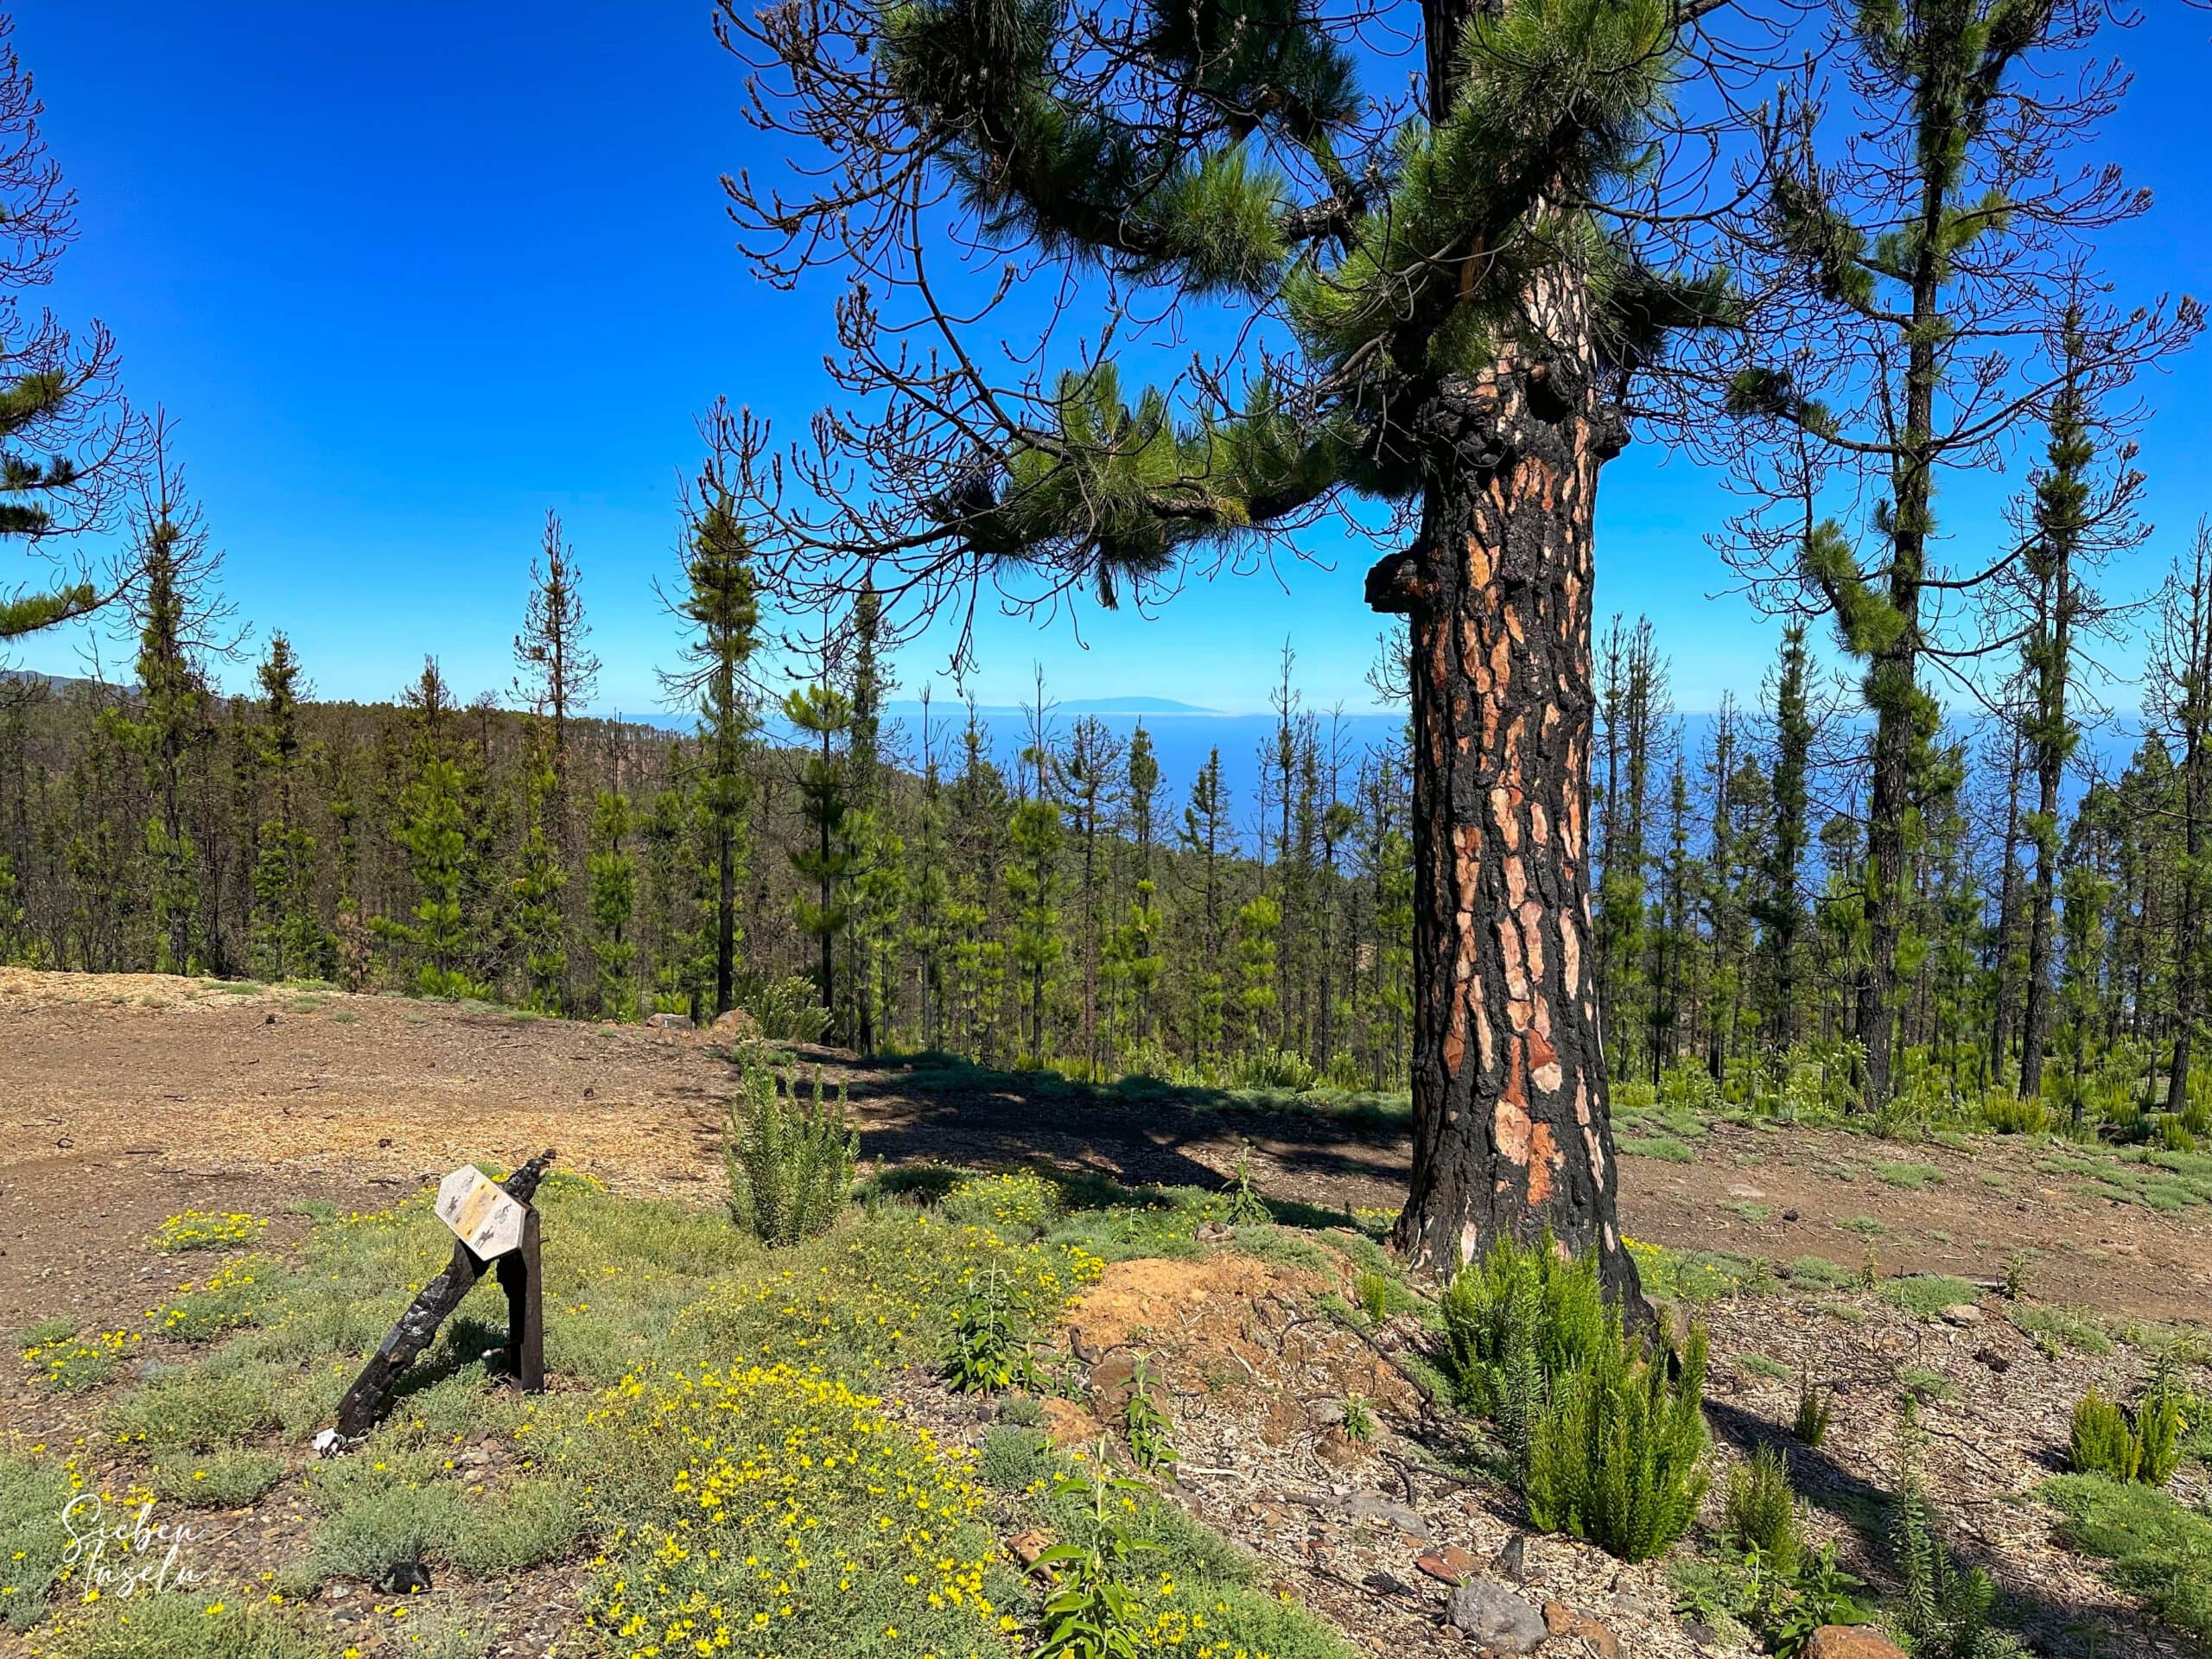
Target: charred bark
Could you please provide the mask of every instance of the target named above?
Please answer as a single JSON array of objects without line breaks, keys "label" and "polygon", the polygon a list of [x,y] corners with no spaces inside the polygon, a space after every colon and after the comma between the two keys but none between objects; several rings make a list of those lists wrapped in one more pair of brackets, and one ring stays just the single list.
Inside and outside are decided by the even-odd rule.
[{"label": "charred bark", "polygon": [[1637,1276],[1615,1224],[1616,1165],[1599,1033],[1588,870],[1587,780],[1593,709],[1591,656],[1592,531],[1599,469],[1626,441],[1619,414],[1589,385],[1568,386],[1554,365],[1538,375],[1508,354],[1493,371],[1445,385],[1421,421],[1429,472],[1419,553],[1378,565],[1369,588],[1411,619],[1415,876],[1413,1173],[1394,1242],[1416,1268],[1446,1275],[1500,1236],[1532,1242],[1548,1230],[1568,1249],[1597,1251],[1606,1287],[1645,1316]]}]

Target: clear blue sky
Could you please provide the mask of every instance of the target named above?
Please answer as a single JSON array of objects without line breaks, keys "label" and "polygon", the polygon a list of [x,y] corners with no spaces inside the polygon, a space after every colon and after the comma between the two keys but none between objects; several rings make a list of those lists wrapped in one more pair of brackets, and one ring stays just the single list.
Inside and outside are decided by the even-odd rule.
[{"label": "clear blue sky", "polygon": [[[650,709],[671,634],[649,583],[673,568],[678,477],[696,461],[692,417],[719,393],[793,428],[825,399],[830,289],[785,295],[753,279],[722,215],[717,175],[765,158],[742,117],[741,67],[715,47],[703,3],[389,0],[371,8],[39,0],[17,16],[17,45],[48,104],[48,137],[82,200],[84,233],[53,295],[64,315],[103,317],[119,335],[133,397],[168,406],[245,619],[290,632],[321,695],[388,697],[435,652],[461,696],[505,687],[528,563],[547,507],[562,512],[583,564],[607,709]],[[1156,620],[1086,614],[1082,652],[1065,625],[995,624],[985,633],[979,696],[1015,702],[1040,659],[1062,697],[1151,693],[1224,709],[1262,709],[1287,636],[1310,702],[1363,707],[1376,621],[1359,603],[1363,551],[1337,564],[1192,588]],[[1726,505],[1713,481],[1642,445],[1608,468],[1602,498],[1600,610],[1650,613],[1673,659],[1678,707],[1709,709],[1725,688],[1754,695],[1774,639],[1738,599],[1702,537]],[[2103,149],[2159,198],[2152,216],[2110,239],[2106,262],[2128,293],[2212,289],[2212,195],[2202,101],[2212,17],[2158,0],[2140,29],[2110,34],[2139,83]],[[2211,502],[2212,353],[2203,349],[2146,388],[2160,412],[2145,442],[2160,562]],[[1965,534],[2009,486],[1954,496],[1947,528]],[[78,644],[56,639],[22,652],[22,665],[75,672]],[[910,688],[935,658],[907,665]]]}]

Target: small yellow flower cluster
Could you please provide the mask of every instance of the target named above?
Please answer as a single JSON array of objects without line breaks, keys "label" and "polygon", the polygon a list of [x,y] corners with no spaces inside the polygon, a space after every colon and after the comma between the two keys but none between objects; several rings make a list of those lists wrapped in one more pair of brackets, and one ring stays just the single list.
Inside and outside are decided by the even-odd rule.
[{"label": "small yellow flower cluster", "polygon": [[107,1377],[126,1347],[142,1341],[141,1333],[119,1330],[80,1337],[72,1335],[22,1350],[23,1359],[36,1370],[40,1381],[48,1387],[66,1390],[89,1385]]},{"label": "small yellow flower cluster", "polygon": [[240,1212],[222,1213],[189,1210],[164,1218],[149,1240],[153,1249],[166,1253],[226,1247],[257,1239],[269,1224],[267,1218]]},{"label": "small yellow flower cluster", "polygon": [[252,1322],[274,1285],[267,1282],[275,1265],[265,1255],[248,1255],[235,1259],[202,1281],[188,1281],[178,1287],[177,1300],[162,1307],[148,1310],[147,1318],[159,1321],[159,1334],[196,1342]]},{"label": "small yellow flower cluster", "polygon": [[1170,1574],[1163,1573],[1149,1585],[1132,1586],[1127,1616],[1141,1652],[1181,1655],[1186,1659],[1271,1659],[1266,1652],[1216,1637],[1211,1620],[1225,1619],[1230,1611],[1225,1603],[1215,1599],[1208,1606],[1197,1606]]},{"label": "small yellow flower cluster", "polygon": [[1033,1170],[1022,1169],[969,1178],[959,1182],[945,1195],[942,1206],[947,1215],[961,1219],[1040,1230],[1051,1225],[1060,1211],[1058,1190]]},{"label": "small yellow flower cluster", "polygon": [[610,1433],[658,1461],[671,1446],[682,1451],[656,1504],[658,1517],[616,1529],[606,1546],[607,1567],[589,1610],[589,1621],[623,1655],[777,1651],[789,1623],[848,1618],[860,1607],[891,1609],[899,1620],[956,1643],[980,1641],[997,1616],[984,1584],[990,1540],[978,1521],[985,1502],[965,1456],[891,1420],[877,1400],[830,1377],[783,1364],[632,1376],[606,1393],[588,1418],[581,1446],[604,1446]]}]

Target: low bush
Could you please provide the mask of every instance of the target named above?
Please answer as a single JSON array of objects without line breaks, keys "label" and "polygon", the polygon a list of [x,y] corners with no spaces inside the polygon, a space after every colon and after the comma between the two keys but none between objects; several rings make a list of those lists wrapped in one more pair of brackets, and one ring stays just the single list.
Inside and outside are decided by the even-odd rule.
[{"label": "low bush", "polygon": [[1530,1448],[1526,1493],[1532,1517],[1541,1528],[1572,1534],[1632,1563],[1648,1559],[1672,1546],[1694,1519],[1707,1482],[1703,1465],[1708,1437],[1700,1407],[1707,1344],[1702,1327],[1694,1327],[1675,1368],[1663,1351],[1638,1356],[1614,1311],[1608,1313],[1605,1334],[1586,1364],[1559,1377],[1537,1421]]},{"label": "low bush", "polygon": [[1022,1170],[961,1179],[944,1194],[939,1207],[946,1219],[963,1224],[991,1227],[1011,1243],[1040,1236],[1058,1219],[1061,1208],[1058,1189],[1033,1171]]},{"label": "low bush", "polygon": [[1707,1357],[1704,1332],[1696,1327],[1673,1375],[1668,1355],[1628,1338],[1618,1310],[1605,1300],[1594,1253],[1568,1258],[1548,1236],[1529,1248],[1502,1237],[1481,1260],[1464,1267],[1440,1299],[1450,1376],[1459,1402],[1491,1418],[1518,1471],[1533,1518],[1545,1529],[1568,1532],[1632,1561],[1645,1559],[1670,1545],[1689,1523],[1705,1488],[1703,1458],[1707,1440],[1700,1398]]},{"label": "low bush", "polygon": [[833,1016],[820,1002],[817,985],[808,976],[796,975],[772,981],[765,980],[744,992],[739,1004],[753,1018],[760,1036],[770,1042],[817,1043],[828,1030]]},{"label": "low bush", "polygon": [[1802,1557],[1802,1534],[1795,1495],[1784,1460],[1771,1445],[1761,1444],[1750,1459],[1730,1469],[1724,1498],[1724,1535],[1738,1551],[1758,1551],[1766,1568],[1787,1579],[1795,1577]]},{"label": "low bush", "polygon": [[268,1225],[267,1219],[244,1213],[188,1211],[164,1218],[149,1241],[152,1249],[167,1254],[227,1247],[257,1239]]},{"label": "low bush", "polygon": [[1902,1581],[1895,1622],[1916,1659],[1998,1659],[2021,1652],[2018,1643],[1990,1628],[1996,1601],[1995,1584],[1980,1567],[1957,1567],[1936,1532],[1933,1510],[1918,1473],[1918,1451],[1923,1432],[1909,1408],[1892,1507],[1892,1535]]},{"label": "low bush", "polygon": [[165,1457],[156,1464],[149,1484],[156,1497],[188,1506],[222,1509],[242,1508],[263,1496],[283,1478],[286,1468],[283,1458],[260,1451],[241,1449],[216,1452],[200,1457]]},{"label": "low bush", "polygon": [[1562,1255],[1548,1233],[1539,1244],[1526,1249],[1501,1237],[1480,1260],[1464,1266],[1440,1298],[1450,1374],[1461,1406],[1496,1421],[1516,1458],[1525,1458],[1536,1409],[1550,1381],[1587,1364],[1606,1341],[1610,1324],[1593,1254],[1574,1261]]},{"label": "low bush", "polygon": [[810,1100],[764,1067],[752,1067],[744,1073],[741,1092],[730,1105],[725,1132],[724,1158],[729,1188],[728,1207],[736,1224],[771,1247],[785,1247],[828,1230],[850,1192],[859,1139],[848,1125],[842,1088],[833,1103],[826,1098],[821,1074],[817,1071]]},{"label": "low bush", "polygon": [[2137,1481],[2161,1487],[2172,1477],[2179,1464],[2184,1422],[2178,1392],[2164,1374],[2155,1379],[2131,1414],[2117,1402],[2107,1401],[2093,1387],[2082,1396],[2074,1411],[2069,1445],[2070,1467],[2077,1473],[2101,1475],[2120,1482]]},{"label": "low bush", "polygon": [[1050,1479],[1054,1468],[1053,1451],[1047,1438],[1035,1428],[1001,1424],[987,1430],[978,1450],[976,1471],[978,1479],[986,1486],[1002,1492],[1040,1491]]},{"label": "low bush", "polygon": [[40,1651],[54,1659],[335,1659],[336,1649],[311,1632],[305,1620],[256,1597],[196,1590],[111,1598],[61,1623],[44,1637]]}]

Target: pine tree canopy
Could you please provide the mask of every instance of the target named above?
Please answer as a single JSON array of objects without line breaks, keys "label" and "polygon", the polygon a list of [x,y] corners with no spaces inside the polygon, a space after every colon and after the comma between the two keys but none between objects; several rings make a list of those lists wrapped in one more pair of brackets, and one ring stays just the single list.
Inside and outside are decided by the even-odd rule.
[{"label": "pine tree canopy", "polygon": [[[818,425],[822,453],[800,464],[808,505],[783,511],[784,474],[746,465],[751,499],[800,567],[874,552],[901,575],[887,594],[1041,571],[1052,593],[1085,586],[1106,604],[1165,585],[1192,555],[1230,558],[1308,522],[1344,492],[1402,501],[1424,484],[1424,411],[1447,382],[1483,374],[1506,351],[1554,362],[1561,385],[1617,394],[1677,328],[1732,319],[1729,283],[1638,226],[1670,188],[1661,175],[1688,10],[1667,0],[1518,0],[1494,10],[1426,7],[1414,29],[1442,29],[1448,85],[1393,104],[1368,94],[1362,70],[1390,72],[1354,19],[1296,0],[1148,0],[1108,16],[1041,0],[838,0],[749,16],[725,4],[724,38],[787,83],[764,106],[785,130],[807,137],[848,132],[830,186],[799,201],[732,183],[737,213],[772,274],[791,277],[838,245],[866,280],[841,310],[848,387],[870,398],[868,418]],[[1038,274],[1065,280],[1060,306],[1095,302],[1096,334],[1064,370],[1022,354],[1007,378],[983,351],[983,318]],[[1227,319],[1239,347],[1160,384],[1131,384],[1166,362],[1158,334],[1194,306]],[[1005,282],[980,307],[955,304],[926,261],[936,238],[1005,263]],[[913,300],[940,357],[907,345],[907,322],[878,315],[886,289]],[[867,468],[868,496],[849,495],[840,463]]]}]

